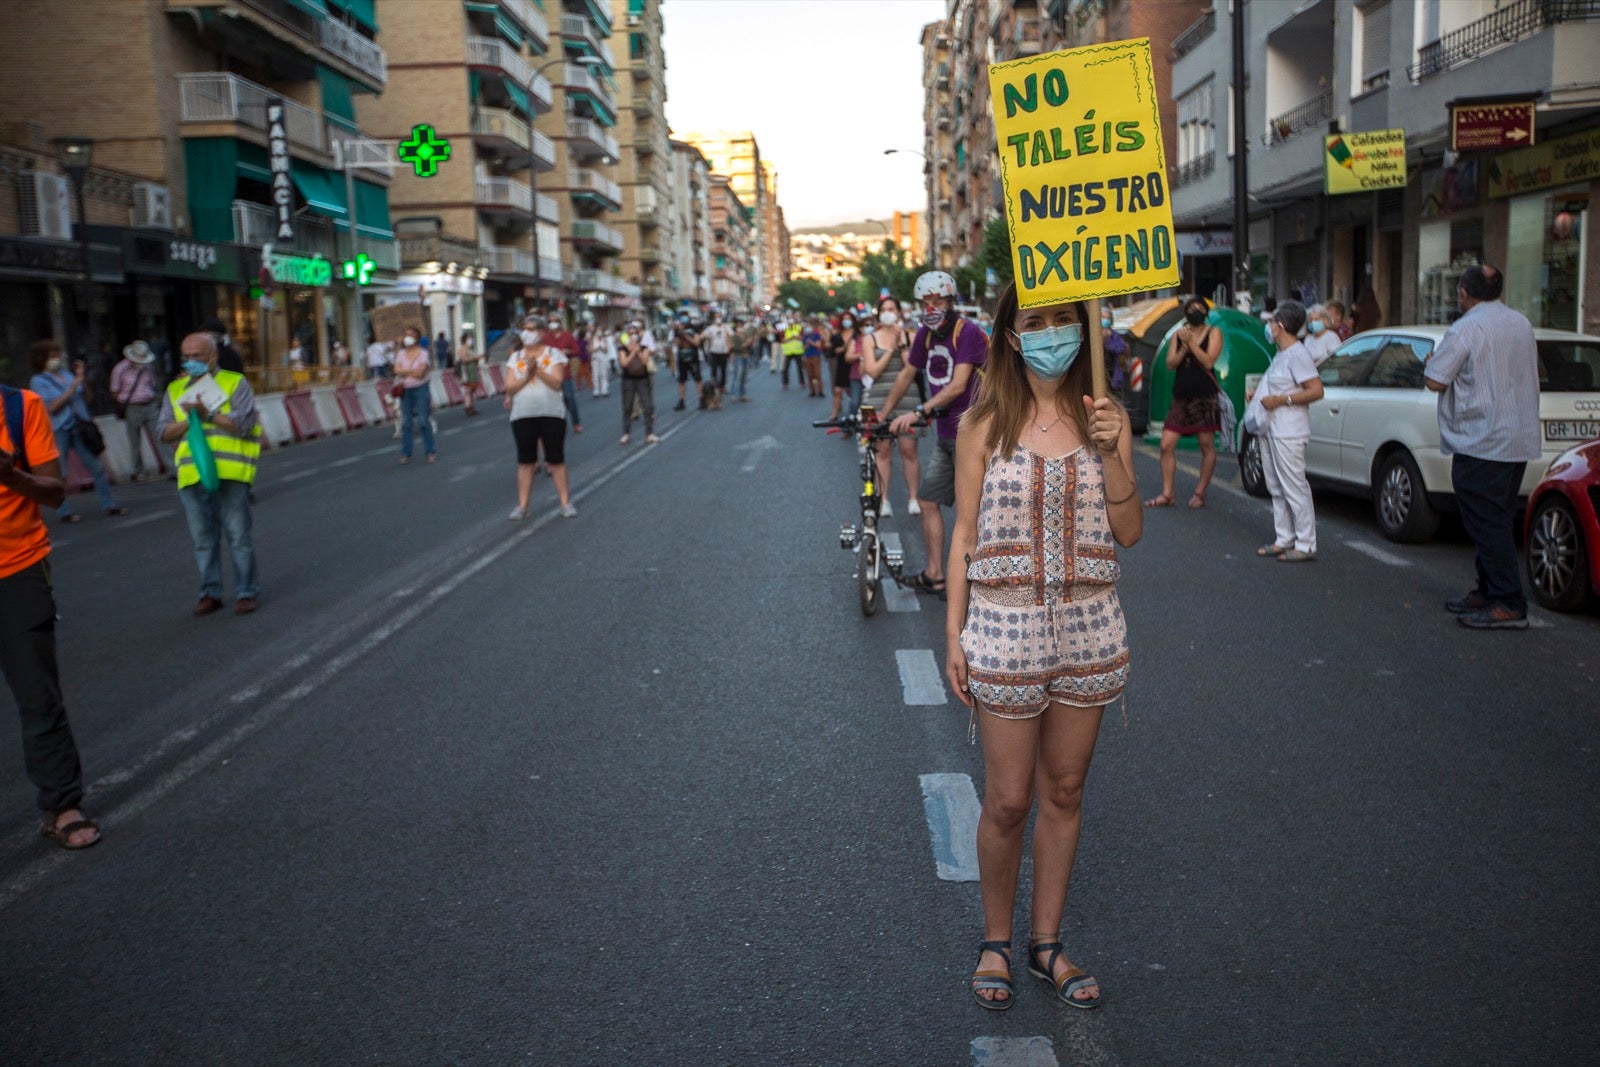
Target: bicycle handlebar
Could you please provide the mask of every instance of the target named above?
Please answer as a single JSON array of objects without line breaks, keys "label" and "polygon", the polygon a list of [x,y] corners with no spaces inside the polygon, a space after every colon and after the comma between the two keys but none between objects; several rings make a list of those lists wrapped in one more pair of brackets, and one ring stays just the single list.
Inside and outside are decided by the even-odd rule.
[{"label": "bicycle handlebar", "polygon": [[[857,432],[863,429],[859,416],[852,415],[833,419],[812,421],[813,428],[839,429],[851,432]],[[871,429],[874,436],[889,437],[897,436],[888,431],[888,426],[893,420],[884,420]],[[920,424],[926,425],[931,421],[945,415],[948,409],[939,408],[931,410],[926,417],[920,417]]]}]

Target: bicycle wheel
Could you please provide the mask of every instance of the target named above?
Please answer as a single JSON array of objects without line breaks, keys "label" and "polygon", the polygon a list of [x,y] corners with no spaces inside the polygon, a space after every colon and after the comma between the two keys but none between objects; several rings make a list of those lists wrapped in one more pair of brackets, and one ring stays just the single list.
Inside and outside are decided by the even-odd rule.
[{"label": "bicycle wheel", "polygon": [[880,550],[876,532],[869,529],[863,531],[858,542],[858,587],[860,606],[864,615],[870,617],[878,608],[880,587]]}]

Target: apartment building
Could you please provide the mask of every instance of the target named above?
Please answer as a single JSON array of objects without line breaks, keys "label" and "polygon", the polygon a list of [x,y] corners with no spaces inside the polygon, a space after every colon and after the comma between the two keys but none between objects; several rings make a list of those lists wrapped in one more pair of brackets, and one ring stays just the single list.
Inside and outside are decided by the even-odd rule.
[{"label": "apartment building", "polygon": [[755,261],[759,254],[759,236],[755,218],[732,187],[732,179],[725,175],[712,173],[708,190],[709,223],[711,232],[711,295],[713,300],[729,313],[746,311],[751,307],[755,292]]},{"label": "apartment building", "polygon": [[675,240],[669,250],[673,267],[680,284],[677,298],[680,305],[705,303],[711,299],[709,200],[710,168],[706,159],[694,145],[674,139],[669,142],[671,153],[674,222]]},{"label": "apartment building", "polygon": [[793,234],[791,247],[794,276],[831,284],[859,279],[864,258],[870,253],[881,253],[889,242],[903,250],[908,263],[926,262],[918,256],[926,249],[919,248],[920,212],[895,212],[890,220],[863,220],[838,224]]},{"label": "apartment building", "polygon": [[763,244],[762,254],[764,290],[757,290],[756,299],[763,305],[770,305],[776,297],[776,289],[789,279],[789,236],[779,199],[777,170],[769,160],[762,160],[762,167],[767,195],[761,208],[762,218],[760,237]]},{"label": "apartment building", "polygon": [[618,224],[624,245],[619,264],[623,280],[640,288],[641,300],[653,319],[663,303],[674,303],[681,284],[667,251],[676,229],[669,224],[672,178],[669,131],[664,112],[667,66],[663,46],[663,26],[660,0],[611,0],[615,23],[625,32],[627,48],[626,74],[619,79],[619,123],[616,131],[626,163],[620,169],[624,205]]},{"label": "apartment building", "polygon": [[[373,0],[328,0],[315,4],[265,0],[79,0],[68,19],[51,0],[12,0],[0,6],[0,111],[5,117],[0,167],[0,305],[0,336],[9,355],[41,336],[58,335],[89,360],[91,376],[102,380],[123,346],[136,339],[160,343],[174,355],[182,336],[210,317],[222,318],[258,387],[277,387],[288,381],[287,351],[297,342],[313,374],[325,374],[333,340],[360,336],[372,292],[393,283],[399,260],[389,221],[389,173],[377,168],[340,169],[342,143],[371,134],[357,123],[356,102],[386,91],[387,52],[377,43]],[[90,139],[93,157],[82,186],[95,295],[90,309],[76,281],[84,274],[75,188],[51,141],[68,136]],[[358,278],[345,281],[338,265],[361,258]],[[6,372],[13,380],[27,376],[14,357]]]},{"label": "apartment building", "polygon": [[951,69],[952,41],[945,20],[927,24],[922,28],[924,107],[923,169],[931,232],[929,261],[943,269],[956,266],[953,164],[954,156],[953,126],[956,103],[953,98]]},{"label": "apartment building", "polygon": [[[692,131],[682,135],[682,139],[698,148],[707,161],[712,172],[729,177],[732,188],[744,206],[752,225],[764,226],[770,216],[765,204],[772,194],[767,187],[769,169],[762,159],[758,142],[753,131]],[[770,234],[764,234],[753,263],[753,288],[763,304],[771,301],[777,286],[769,281],[769,272],[766,262],[772,241]]]},{"label": "apartment building", "polygon": [[[1455,283],[1467,265],[1485,260],[1505,269],[1505,299],[1538,325],[1600,333],[1600,246],[1593,239],[1593,219],[1600,204],[1600,77],[1592,57],[1600,54],[1600,12],[1593,4],[1474,0],[1367,1],[1323,0],[1289,7],[1256,2],[1242,4],[1247,46],[1246,138],[1249,152],[1249,247],[1253,294],[1356,301],[1369,292],[1384,323],[1447,323],[1455,315]],[[1179,227],[1204,240],[1211,255],[1192,256],[1185,277],[1201,288],[1228,282],[1233,201],[1228,8],[1201,15],[1176,44],[1172,83],[1179,113],[1173,204]],[[1325,135],[1403,129],[1408,176],[1404,187],[1325,196]],[[1534,123],[1504,147],[1452,150],[1452,107],[1486,99],[1532,102]]]}]

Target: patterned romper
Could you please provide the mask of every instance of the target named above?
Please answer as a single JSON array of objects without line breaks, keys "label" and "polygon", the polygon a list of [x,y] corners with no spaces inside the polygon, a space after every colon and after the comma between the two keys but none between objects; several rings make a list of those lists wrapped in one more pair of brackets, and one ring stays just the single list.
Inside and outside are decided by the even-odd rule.
[{"label": "patterned romper", "polygon": [[992,456],[985,474],[979,510],[977,547],[968,570],[971,600],[960,643],[968,658],[970,692],[985,711],[1007,719],[1039,716],[1052,700],[1079,707],[1104,707],[1123,693],[1129,666],[1126,625],[1115,588],[1120,571],[1104,501],[1102,458],[1087,447],[1053,460],[1018,447],[1010,457]]}]

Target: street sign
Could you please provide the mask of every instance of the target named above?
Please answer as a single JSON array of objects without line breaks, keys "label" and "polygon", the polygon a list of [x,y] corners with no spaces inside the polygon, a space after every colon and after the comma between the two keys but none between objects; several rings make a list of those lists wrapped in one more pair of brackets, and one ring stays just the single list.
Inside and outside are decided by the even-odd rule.
[{"label": "street sign", "polygon": [[1325,194],[1334,195],[1404,187],[1407,181],[1406,143],[1403,128],[1368,132],[1326,135],[1324,140]]},{"label": "street sign", "polygon": [[1528,147],[1535,143],[1535,103],[1527,102],[1458,105],[1451,108],[1452,150],[1459,152],[1481,150]]},{"label": "street sign", "polygon": [[989,79],[1019,306],[1025,308],[1163,288],[1179,282],[1159,109],[1147,37],[1053,52],[989,66]]}]

